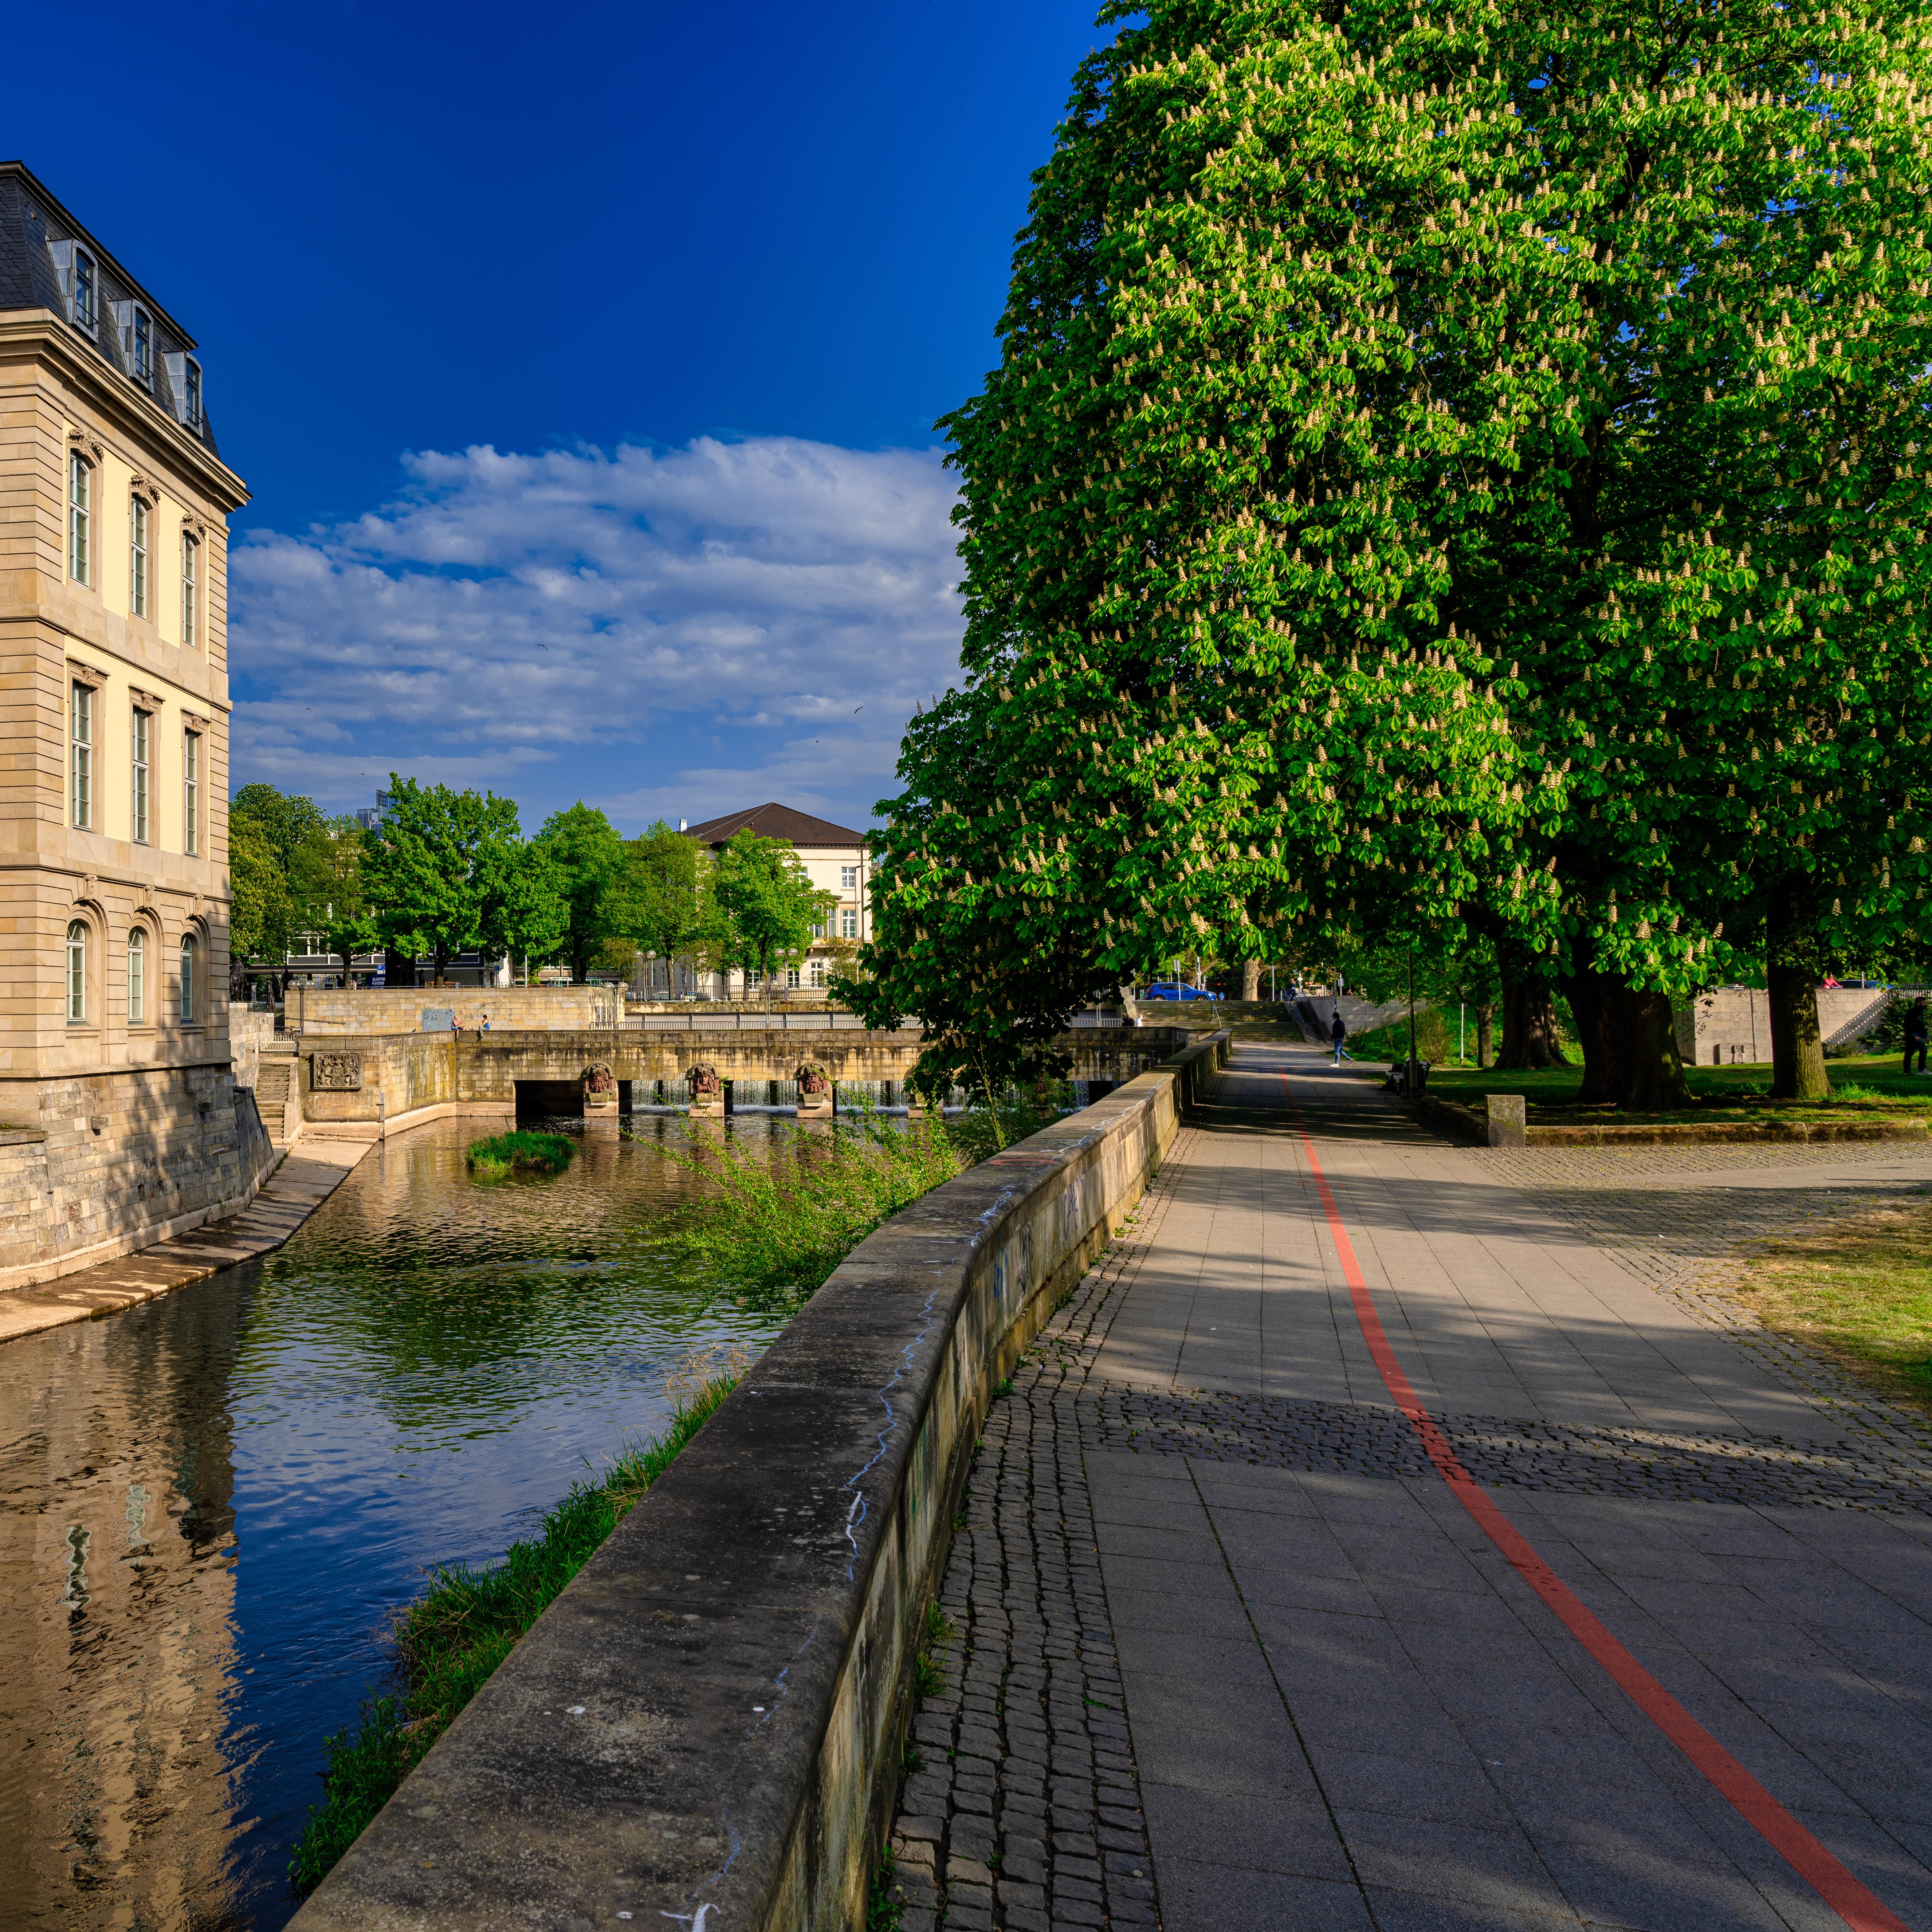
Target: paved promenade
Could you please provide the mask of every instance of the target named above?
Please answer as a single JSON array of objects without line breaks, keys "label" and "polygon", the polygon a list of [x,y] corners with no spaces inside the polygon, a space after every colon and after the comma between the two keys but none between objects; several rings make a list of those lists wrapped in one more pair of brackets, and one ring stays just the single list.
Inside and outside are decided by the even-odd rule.
[{"label": "paved promenade", "polygon": [[1499,1151],[1448,1148],[1312,1051],[1240,1047],[1208,1116],[1186,1132],[1126,1237],[1076,1293],[994,1408],[945,1585],[944,1688],[922,1705],[895,1838],[903,1930],[1161,1924],[1173,1932],[1302,1928],[1541,1932],[1580,1924],[1670,1931],[1932,1926],[1932,1436],[1805,1352],[1764,1334],[1722,1294],[1724,1259],[1750,1237],[1932,1187],[1932,1154],[1899,1146]]}]

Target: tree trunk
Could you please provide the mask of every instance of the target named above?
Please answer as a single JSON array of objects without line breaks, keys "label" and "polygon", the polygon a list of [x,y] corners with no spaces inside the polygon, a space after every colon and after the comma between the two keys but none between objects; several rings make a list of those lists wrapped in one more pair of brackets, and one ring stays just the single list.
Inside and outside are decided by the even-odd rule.
[{"label": "tree trunk", "polygon": [[416,984],[416,969],[414,956],[394,945],[386,948],[385,959],[385,986],[388,988],[413,988]]},{"label": "tree trunk", "polygon": [[[1502,1069],[1537,1069],[1565,1064],[1550,982],[1538,977],[1507,982],[1503,988],[1503,1039],[1495,1064]],[[1488,1024],[1479,1012],[1479,1028]]]},{"label": "tree trunk", "polygon": [[1788,877],[1774,886],[1767,906],[1767,976],[1773,1066],[1772,1097],[1811,1102],[1828,1098],[1830,1092],[1819,1024],[1816,991],[1820,980],[1820,949],[1802,879]]},{"label": "tree trunk", "polygon": [[1688,1106],[1691,1099],[1677,1046],[1671,1004],[1667,994],[1634,990],[1614,975],[1585,968],[1567,983],[1567,993],[1577,1025],[1586,1060],[1580,1101],[1583,1104],[1610,1104],[1632,1110],[1658,1111]]},{"label": "tree trunk", "polygon": [[1244,1002],[1256,1002],[1259,1000],[1260,963],[1257,958],[1251,958],[1243,961],[1240,998]]},{"label": "tree trunk", "polygon": [[1478,1067],[1486,1068],[1492,1064],[1494,1006],[1488,1003],[1478,1006],[1476,1011],[1476,1059]]}]

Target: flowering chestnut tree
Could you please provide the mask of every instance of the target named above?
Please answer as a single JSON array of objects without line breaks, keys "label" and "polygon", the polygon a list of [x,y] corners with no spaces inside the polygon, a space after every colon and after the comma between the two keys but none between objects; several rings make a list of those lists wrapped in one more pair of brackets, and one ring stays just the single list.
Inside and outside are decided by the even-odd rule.
[{"label": "flowering chestnut tree", "polygon": [[1083,66],[1017,248],[1000,367],[952,417],[967,618],[962,685],[909,731],[881,854],[868,1011],[926,1018],[939,1065],[1010,1073],[1039,1062],[1071,1004],[1211,934],[1225,957],[1258,957],[1284,943],[1478,940],[1569,992],[1598,1097],[1651,1102],[1681,1090],[1670,1002],[1722,971],[1747,937],[1909,922],[1923,886],[1915,676],[1926,589],[1921,447],[1927,340],[1924,20],[1753,1],[1424,13],[1407,4],[1161,0]]}]

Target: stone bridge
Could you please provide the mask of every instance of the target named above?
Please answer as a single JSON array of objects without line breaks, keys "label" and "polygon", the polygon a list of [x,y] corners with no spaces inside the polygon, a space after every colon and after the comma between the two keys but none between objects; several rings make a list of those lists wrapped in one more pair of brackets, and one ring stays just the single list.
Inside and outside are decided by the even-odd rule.
[{"label": "stone bridge", "polygon": [[[595,1068],[608,1067],[617,1090],[618,1111],[685,1100],[685,1076],[694,1066],[710,1065],[724,1084],[726,1104],[791,1105],[798,1068],[808,1064],[824,1070],[834,1089],[860,1088],[868,1100],[888,1105],[898,1100],[924,1042],[919,1030],[869,1030],[850,1026],[808,1028],[787,1027],[596,1028],[316,1036],[298,1041],[302,1118],[308,1132],[374,1138],[446,1114],[584,1112],[584,1084]],[[1060,1036],[1076,1078],[1105,1090],[1160,1064],[1192,1043],[1184,1028],[1077,1028]]]}]

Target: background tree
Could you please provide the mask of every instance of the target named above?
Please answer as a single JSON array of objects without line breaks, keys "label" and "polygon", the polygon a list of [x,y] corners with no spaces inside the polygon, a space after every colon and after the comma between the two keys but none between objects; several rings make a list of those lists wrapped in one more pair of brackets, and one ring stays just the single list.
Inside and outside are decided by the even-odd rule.
[{"label": "background tree", "polygon": [[441,980],[452,956],[482,944],[484,919],[493,893],[501,894],[520,837],[516,807],[512,800],[404,779],[392,773],[388,816],[365,847],[361,875],[376,913],[376,926],[393,962],[401,955],[413,983],[415,958],[425,952],[433,958],[435,978]]},{"label": "background tree", "polygon": [[278,971],[288,950],[290,932],[290,904],[279,854],[260,820],[246,813],[230,815],[229,862],[232,896],[230,936],[230,998],[246,998],[250,977],[248,963],[256,959],[272,962]]},{"label": "background tree", "polygon": [[694,956],[700,948],[710,920],[706,886],[709,854],[695,842],[660,819],[626,845],[620,917],[624,938],[638,951],[673,964],[680,958]]},{"label": "background tree", "polygon": [[[273,969],[278,997],[285,992],[290,974],[286,956],[298,946],[307,947],[330,930],[335,865],[335,828],[310,797],[283,794],[269,784],[257,783],[241,788],[230,802],[231,854],[240,838],[248,842],[259,903],[273,911],[268,922],[259,926],[259,943],[245,952],[237,946],[231,932],[231,958],[260,958]],[[272,864],[278,885],[268,890],[261,881],[260,866],[266,861]]]},{"label": "background tree", "polygon": [[550,848],[533,841],[494,848],[482,886],[478,932],[484,957],[522,957],[526,977],[530,962],[550,958],[568,943],[572,931],[572,906],[568,881]]},{"label": "background tree", "polygon": [[770,1008],[771,980],[777,966],[802,956],[811,944],[814,925],[821,925],[836,903],[836,895],[814,886],[790,844],[741,830],[719,852],[711,891],[723,923],[724,945],[732,962],[760,975],[765,981],[766,1007]]},{"label": "background tree", "polygon": [[604,814],[580,801],[548,818],[532,842],[547,854],[565,895],[568,922],[559,944],[569,962],[573,979],[581,983],[608,940],[626,935],[623,896],[626,861],[626,844]]}]

